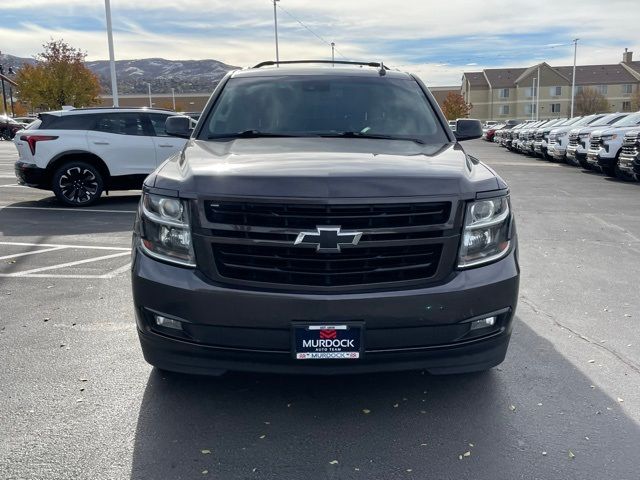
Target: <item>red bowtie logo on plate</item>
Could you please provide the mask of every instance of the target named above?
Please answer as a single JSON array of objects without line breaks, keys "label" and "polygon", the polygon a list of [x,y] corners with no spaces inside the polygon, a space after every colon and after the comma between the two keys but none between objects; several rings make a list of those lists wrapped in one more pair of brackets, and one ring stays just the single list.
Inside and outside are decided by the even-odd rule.
[{"label": "red bowtie logo on plate", "polygon": [[335,330],[320,330],[320,339],[335,339],[337,335],[337,331]]}]

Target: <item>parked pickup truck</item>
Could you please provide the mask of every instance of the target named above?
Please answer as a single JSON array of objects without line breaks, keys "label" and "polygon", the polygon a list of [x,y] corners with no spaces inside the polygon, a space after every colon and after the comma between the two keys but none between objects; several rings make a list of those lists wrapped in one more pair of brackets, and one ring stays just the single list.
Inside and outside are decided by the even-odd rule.
[{"label": "parked pickup truck", "polygon": [[640,123],[640,111],[628,116],[619,122],[612,128],[597,130],[592,133],[590,139],[590,147],[587,154],[587,160],[589,167],[605,174],[609,176],[622,175],[618,167],[618,161],[622,146],[625,133],[632,130],[636,130]]},{"label": "parked pickup truck", "polygon": [[586,158],[589,147],[589,137],[591,132],[602,129],[615,124],[629,115],[628,113],[613,113],[607,115],[585,127],[579,127],[572,129],[569,133],[569,143],[566,152],[566,157],[567,163],[576,166],[581,166],[584,168],[589,168]]},{"label": "parked pickup truck", "polygon": [[552,160],[559,161],[565,161],[566,150],[568,143],[568,135],[571,130],[575,128],[589,125],[604,116],[604,114],[594,114],[583,117],[578,117],[574,123],[569,122],[560,127],[552,129],[549,136],[548,153]]},{"label": "parked pickup truck", "polygon": [[533,144],[534,154],[547,158],[547,152],[549,132],[550,132],[552,128],[557,128],[562,125],[569,120],[565,118],[553,120],[546,124],[540,127],[535,131],[534,140]]}]

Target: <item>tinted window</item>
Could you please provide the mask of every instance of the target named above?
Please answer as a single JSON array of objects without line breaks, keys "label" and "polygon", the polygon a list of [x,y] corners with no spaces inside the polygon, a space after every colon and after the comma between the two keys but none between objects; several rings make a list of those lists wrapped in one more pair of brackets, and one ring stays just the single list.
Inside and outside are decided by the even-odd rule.
[{"label": "tinted window", "polygon": [[150,113],[148,115],[150,119],[154,132],[155,136],[168,136],[165,130],[165,124],[166,120],[170,115],[166,115]]},{"label": "tinted window", "polygon": [[95,115],[97,118],[94,129],[98,131],[109,133],[126,135],[143,136],[149,134],[145,131],[144,122],[141,114],[135,113],[104,113]]},{"label": "tinted window", "polygon": [[416,138],[428,143],[445,143],[449,141],[425,95],[414,80],[394,79],[386,77],[334,76],[275,76],[265,77],[230,79],[205,123],[201,136],[207,138],[235,134],[249,130],[255,130],[265,133],[308,136],[354,132],[364,135],[385,135],[401,138]]},{"label": "tinted window", "polygon": [[95,122],[96,116],[88,114],[68,115],[60,116],[44,114],[40,114],[40,118],[42,122],[40,129],[67,130],[91,130]]}]

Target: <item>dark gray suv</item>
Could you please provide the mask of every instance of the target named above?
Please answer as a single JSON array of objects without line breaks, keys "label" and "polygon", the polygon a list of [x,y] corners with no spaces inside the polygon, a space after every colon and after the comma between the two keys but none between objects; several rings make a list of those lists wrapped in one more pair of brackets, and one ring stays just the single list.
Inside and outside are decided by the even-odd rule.
[{"label": "dark gray suv", "polygon": [[227,370],[328,374],[421,369],[440,374],[486,370],[504,361],[518,296],[519,274],[516,233],[507,185],[493,170],[465,152],[458,141],[482,136],[480,122],[459,119],[455,136],[430,92],[417,77],[375,64],[304,65],[267,62],[250,69],[231,72],[218,84],[193,131],[187,116],[167,119],[167,133],[190,138],[181,153],[169,159],[146,179],[134,231],[132,278],[137,327],[145,359],[160,369],[190,373],[218,374]]}]

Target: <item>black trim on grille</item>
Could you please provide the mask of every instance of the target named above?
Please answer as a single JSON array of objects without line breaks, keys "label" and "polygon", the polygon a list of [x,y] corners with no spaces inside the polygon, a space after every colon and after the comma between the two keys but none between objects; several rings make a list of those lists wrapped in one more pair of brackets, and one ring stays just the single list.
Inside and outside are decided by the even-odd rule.
[{"label": "black trim on grille", "polygon": [[[194,243],[200,269],[214,280],[241,286],[283,289],[308,289],[314,291],[345,289],[352,291],[393,287],[441,280],[453,272],[458,245],[463,203],[458,201],[406,201],[374,200],[369,204],[353,199],[342,201],[333,199],[323,203],[284,201],[245,201],[214,199],[198,202],[199,225],[195,228]],[[339,253],[317,252],[312,245],[293,245],[300,231],[312,230],[326,225],[363,233],[356,246],[345,245]]]}]

